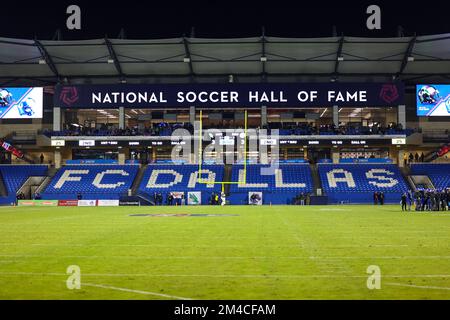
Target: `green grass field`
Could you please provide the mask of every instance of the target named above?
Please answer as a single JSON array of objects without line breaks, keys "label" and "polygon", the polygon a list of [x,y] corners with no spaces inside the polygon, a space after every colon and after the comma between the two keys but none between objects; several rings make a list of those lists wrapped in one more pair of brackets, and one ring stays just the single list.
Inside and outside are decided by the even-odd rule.
[{"label": "green grass field", "polygon": [[[450,213],[402,213],[397,206],[328,206],[324,207],[270,206],[184,207],[152,207],[68,208],[8,207],[0,208],[0,299],[175,299],[179,298],[202,299],[450,299]],[[81,289],[69,290],[66,286],[66,270],[69,265],[78,265],[81,269]],[[204,217],[187,216],[169,217],[128,216],[134,213],[175,213],[236,214],[240,216]],[[368,265],[378,265],[381,270],[381,290],[369,290],[366,285]]]}]

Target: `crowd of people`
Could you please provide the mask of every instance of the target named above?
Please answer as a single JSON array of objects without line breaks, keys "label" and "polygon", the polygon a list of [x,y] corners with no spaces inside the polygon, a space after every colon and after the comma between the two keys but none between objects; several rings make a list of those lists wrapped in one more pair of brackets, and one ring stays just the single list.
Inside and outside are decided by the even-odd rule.
[{"label": "crowd of people", "polygon": [[171,124],[164,122],[162,122],[149,127],[140,128],[136,126],[130,127],[126,127],[125,129],[121,129],[114,127],[110,127],[103,125],[98,128],[93,128],[82,126],[77,126],[63,125],[64,129],[60,131],[45,130],[41,133],[48,136],[169,136],[177,129],[185,129],[192,133],[193,133],[193,126],[189,123],[175,123]]},{"label": "crowd of people", "polygon": [[[337,126],[333,124],[326,124],[318,125],[314,123],[280,123],[276,122],[253,129],[267,129],[269,134],[273,134],[272,130],[278,130],[280,135],[363,135],[408,134],[413,132],[408,129],[403,129],[401,125],[391,124],[385,127],[381,125],[371,126],[349,126],[343,125]],[[193,125],[189,123],[172,123],[163,122],[156,123],[151,126],[145,127],[132,126],[121,129],[103,124],[96,128],[93,128],[80,125],[76,126],[64,123],[62,131],[43,130],[43,134],[49,136],[170,136],[174,130],[181,128],[188,130],[192,134],[194,129]],[[212,126],[204,125],[204,129],[210,128],[221,129],[228,129],[239,128],[239,126],[219,125]]]},{"label": "crowd of people", "polygon": [[402,194],[401,199],[402,211],[410,211],[413,204],[415,208],[415,211],[443,211],[450,210],[450,188],[440,190],[432,189],[421,189],[414,192],[411,190]]},{"label": "crowd of people", "polygon": [[404,165],[408,165],[412,163],[417,163],[424,162],[425,155],[422,151],[420,154],[417,152],[414,153],[416,154],[410,153],[409,152],[409,156],[407,153],[404,153],[403,158]]}]

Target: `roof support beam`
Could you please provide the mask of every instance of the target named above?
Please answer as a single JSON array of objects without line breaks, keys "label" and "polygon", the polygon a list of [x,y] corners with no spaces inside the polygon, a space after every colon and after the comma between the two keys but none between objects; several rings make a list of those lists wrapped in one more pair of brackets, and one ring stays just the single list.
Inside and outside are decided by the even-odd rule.
[{"label": "roof support beam", "polygon": [[267,40],[265,34],[265,29],[263,26],[262,31],[261,41],[262,51],[262,55],[261,59],[262,67],[262,78],[265,79],[266,79],[267,74],[266,69],[266,60],[262,60],[264,59],[262,58],[267,59],[266,52],[266,44]]},{"label": "roof support beam", "polygon": [[57,77],[59,81],[61,77],[52,58],[51,57],[48,53],[46,49],[39,40],[36,39],[34,42],[36,47],[38,48],[42,58],[43,58],[50,69],[56,77]]},{"label": "roof support beam", "polygon": [[106,44],[110,56],[112,60],[113,58],[114,64],[114,65],[120,77],[120,80],[124,80],[125,79],[125,75],[122,70],[122,68],[118,59],[115,51],[112,44],[108,38],[106,36],[105,38],[105,46]]},{"label": "roof support beam", "polygon": [[341,37],[338,44],[338,49],[336,55],[336,59],[334,69],[333,75],[338,76],[338,71],[340,62],[339,60],[342,55],[343,48],[344,42],[344,36],[341,36]]},{"label": "roof support beam", "polygon": [[410,41],[403,57],[399,72],[397,73],[397,77],[401,75],[404,71],[408,63],[408,58],[410,57],[413,50],[414,46],[416,42],[416,36],[414,36]]},{"label": "roof support beam", "polygon": [[190,75],[192,78],[195,74],[193,67],[192,60],[190,52],[189,43],[185,36],[183,36],[183,43],[185,51],[185,56],[188,60],[189,59],[188,63],[189,65]]}]

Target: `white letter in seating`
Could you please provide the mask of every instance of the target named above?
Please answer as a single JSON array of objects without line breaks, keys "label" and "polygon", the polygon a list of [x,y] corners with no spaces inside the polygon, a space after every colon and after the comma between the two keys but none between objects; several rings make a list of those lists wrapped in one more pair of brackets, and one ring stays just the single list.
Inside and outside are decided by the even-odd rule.
[{"label": "white letter in seating", "polygon": [[366,173],[366,177],[369,179],[375,179],[380,181],[376,182],[378,181],[369,181],[368,183],[373,185],[377,187],[390,188],[398,184],[400,182],[399,181],[393,178],[382,175],[378,176],[376,176],[373,174],[380,173],[387,175],[395,175],[394,173],[385,169],[372,169],[367,172]]},{"label": "white letter in seating", "polygon": [[267,188],[269,184],[265,183],[242,183],[246,180],[245,177],[245,173],[243,169],[240,169],[239,171],[239,175],[238,182],[239,180],[238,188]]},{"label": "white letter in seating", "polygon": [[72,181],[81,181],[81,177],[79,176],[71,177],[71,174],[88,174],[89,172],[89,170],[65,170],[59,179],[55,184],[54,187],[56,189],[61,189],[65,182]]},{"label": "white letter in seating", "polygon": [[115,188],[120,186],[125,185],[125,182],[118,182],[114,184],[102,184],[101,182],[103,178],[106,174],[116,174],[124,176],[129,176],[129,173],[123,170],[107,170],[97,174],[92,184],[98,188],[100,189],[111,188]]},{"label": "white letter in seating", "polygon": [[[353,175],[349,172],[343,169],[334,169],[332,170],[327,172],[327,177],[329,186],[333,188],[337,188],[337,182],[345,182],[349,188],[355,188],[356,186],[353,177]],[[344,174],[344,177],[335,177],[335,173],[336,175],[337,173]]]},{"label": "white letter in seating", "polygon": [[290,188],[288,187],[295,188],[305,188],[307,184],[303,183],[284,183],[283,180],[283,176],[282,169],[275,169],[275,184],[276,188]]},{"label": "white letter in seating", "polygon": [[[172,186],[181,182],[183,178],[183,176],[179,173],[173,170],[169,169],[165,170],[153,170],[147,184],[146,188],[168,188]],[[156,184],[157,179],[160,174],[170,174],[174,176],[175,177],[173,181],[168,183],[164,183]]]},{"label": "white letter in seating", "polygon": [[212,171],[206,169],[202,169],[202,175],[203,175],[207,174],[207,178],[200,177],[200,180],[199,178],[199,171],[194,171],[196,172],[191,173],[188,185],[188,188],[195,188],[195,187],[199,180],[201,181],[202,184],[207,184],[207,188],[214,188],[214,184],[216,177],[216,173]]}]

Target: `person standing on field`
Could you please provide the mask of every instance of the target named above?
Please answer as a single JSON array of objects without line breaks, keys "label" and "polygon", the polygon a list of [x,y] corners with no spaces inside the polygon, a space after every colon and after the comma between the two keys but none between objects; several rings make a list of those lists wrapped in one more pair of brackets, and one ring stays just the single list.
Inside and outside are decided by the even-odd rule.
[{"label": "person standing on field", "polygon": [[406,193],[403,193],[401,197],[401,203],[402,211],[407,211],[407,197]]}]

